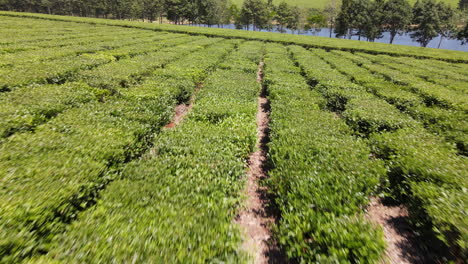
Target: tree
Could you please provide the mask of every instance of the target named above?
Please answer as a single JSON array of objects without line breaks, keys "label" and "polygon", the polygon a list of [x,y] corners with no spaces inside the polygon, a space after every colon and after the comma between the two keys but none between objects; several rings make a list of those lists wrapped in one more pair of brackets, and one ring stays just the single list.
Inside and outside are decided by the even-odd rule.
[{"label": "tree", "polygon": [[326,6],[323,11],[324,16],[325,15],[327,23],[329,27],[329,36],[331,39],[334,26],[335,28],[336,18],[337,16],[340,8],[340,4],[339,0],[331,0]]},{"label": "tree", "polygon": [[468,0],[459,0],[458,6],[460,10],[467,10],[468,8]]},{"label": "tree", "polygon": [[272,1],[273,0],[268,0],[267,5],[267,27],[270,32],[273,28],[273,21],[276,17],[277,15],[276,11],[276,7],[271,3]]},{"label": "tree", "polygon": [[411,34],[411,38],[419,42],[422,47],[427,47],[430,41],[437,36],[440,30],[440,21],[438,8],[439,6],[432,0],[418,0],[415,4],[413,8],[413,22],[416,26],[413,33]]},{"label": "tree", "polygon": [[383,10],[384,0],[376,0],[372,2],[367,2],[367,7],[366,11],[364,15],[365,16],[363,32],[360,34],[367,38],[367,40],[373,42],[377,39],[382,37],[383,25],[382,27],[383,15]]},{"label": "tree", "polygon": [[456,25],[455,18],[456,18],[455,14],[455,10],[449,6],[449,5],[442,2],[441,2],[436,5],[438,5],[439,17],[440,23],[438,28],[438,32],[440,36],[440,40],[438,46],[438,48],[440,48],[443,38],[451,38],[454,34],[456,31]]},{"label": "tree", "polygon": [[285,2],[284,1],[280,3],[276,9],[276,15],[275,19],[278,24],[280,33],[281,32],[284,32],[284,27],[286,27],[288,21],[290,16],[292,15],[292,11],[290,6]]},{"label": "tree", "polygon": [[294,31],[299,29],[300,20],[301,16],[301,11],[297,6],[293,6],[292,8],[291,6],[291,12],[289,17],[287,18],[286,23],[286,28],[290,29],[294,34]]},{"label": "tree", "polygon": [[468,21],[467,21],[464,27],[457,33],[456,38],[461,41],[462,45],[468,43]]},{"label": "tree", "polygon": [[227,11],[228,10],[227,5],[227,0],[199,0],[197,4],[198,6],[198,19],[201,23],[209,25],[209,26],[222,23],[226,21]]},{"label": "tree", "polygon": [[[337,21],[336,25],[335,32],[338,36],[348,36],[351,38],[352,34],[357,35],[360,41],[361,36],[365,36],[366,28],[371,24],[370,19],[371,2],[368,0],[344,0],[340,11],[337,17]],[[354,33],[353,31],[357,31]]]},{"label": "tree", "polygon": [[167,16],[167,19],[176,23],[177,24],[182,23],[183,21],[187,16],[189,7],[188,2],[187,0],[166,0],[164,8],[165,8]]},{"label": "tree", "polygon": [[237,5],[235,4],[231,4],[229,8],[229,14],[232,19],[233,19],[236,29],[242,29],[243,24],[242,24],[240,11]]},{"label": "tree", "polygon": [[351,26],[351,21],[352,19],[350,9],[352,9],[352,0],[343,0],[343,2],[340,11],[339,11],[336,19],[336,23],[335,32],[337,37],[346,36],[350,35],[349,30],[350,32]]},{"label": "tree", "polygon": [[318,10],[314,9],[311,9],[306,19],[305,29],[307,30],[316,29],[314,30],[319,30],[323,27],[329,26],[327,24],[327,19],[323,13]]},{"label": "tree", "polygon": [[383,29],[389,31],[390,35],[390,44],[392,44],[397,34],[401,35],[405,31],[407,30],[411,21],[412,12],[411,11],[411,7],[407,0],[387,0],[383,5],[383,15],[382,19]]},{"label": "tree", "polygon": [[268,11],[267,4],[261,0],[245,0],[242,6],[240,13],[240,21],[242,25],[249,27],[251,23],[253,26],[253,30],[257,29],[261,29],[265,27],[268,22]]}]

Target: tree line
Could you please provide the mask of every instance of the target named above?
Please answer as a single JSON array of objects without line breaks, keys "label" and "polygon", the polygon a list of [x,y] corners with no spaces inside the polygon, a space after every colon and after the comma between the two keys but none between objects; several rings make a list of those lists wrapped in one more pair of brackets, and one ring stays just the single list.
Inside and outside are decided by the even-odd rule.
[{"label": "tree line", "polygon": [[[390,43],[393,43],[396,35],[411,31],[410,37],[421,44],[425,48],[433,38],[440,36],[439,47],[444,38],[454,38],[459,37],[463,40],[463,30],[460,30],[456,27],[465,19],[463,16],[466,5],[466,0],[459,1],[461,9],[457,10],[445,3],[432,0],[419,0],[411,7],[409,3],[405,0],[344,0],[336,19],[336,24],[335,33],[339,36],[350,37],[354,35],[359,38],[363,37],[370,41],[381,38],[384,31],[390,32]],[[467,23],[464,30],[466,31]]]},{"label": "tree line", "polygon": [[234,23],[238,29],[244,28],[248,30],[275,29],[283,32],[287,29],[293,32],[316,30],[325,27],[330,27],[330,38],[335,33],[337,37],[350,38],[354,36],[372,41],[383,37],[383,32],[390,32],[390,43],[394,42],[395,36],[411,30],[411,37],[425,47],[434,38],[441,35],[439,46],[444,38],[458,38],[463,44],[468,42],[468,0],[459,0],[458,10],[444,3],[433,0],[419,0],[412,6],[405,0],[331,0],[323,10],[302,8],[282,2],[275,6],[271,0],[245,0],[240,8],[228,0],[0,0],[0,9],[5,10],[46,13],[51,14],[122,19],[167,22],[178,24],[203,24],[209,26]]}]

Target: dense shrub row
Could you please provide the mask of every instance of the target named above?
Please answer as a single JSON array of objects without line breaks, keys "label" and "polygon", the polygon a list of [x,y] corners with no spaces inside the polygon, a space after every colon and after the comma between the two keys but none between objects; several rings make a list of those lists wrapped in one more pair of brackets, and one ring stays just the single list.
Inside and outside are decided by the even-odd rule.
[{"label": "dense shrub row", "polygon": [[[465,174],[468,169],[468,163],[465,157],[457,155],[453,146],[444,142],[437,136],[427,132],[422,126],[390,108],[388,104],[375,108],[375,104],[362,104],[358,122],[346,116],[346,112],[355,108],[353,96],[367,98],[364,88],[359,89],[361,93],[349,93],[349,87],[360,87],[348,81],[331,83],[325,78],[323,86],[320,79],[317,86],[328,100],[328,89],[336,90],[343,95],[341,102],[345,102],[339,110],[343,111],[343,117],[356,129],[363,130],[362,125],[367,129],[369,125],[381,120],[385,123],[399,115],[403,119],[407,119],[409,125],[397,127],[391,130],[374,130],[369,136],[370,144],[376,156],[386,161],[388,172],[389,187],[395,198],[409,205],[414,226],[420,226],[422,231],[432,230],[443,242],[453,249],[454,254],[462,258],[466,257],[467,251],[467,223],[465,219],[466,211],[462,208],[467,196],[466,192],[468,182]],[[324,71],[336,71],[312,53],[300,47],[291,47],[291,51],[308,76],[316,80],[318,76],[322,76]],[[317,70],[317,65],[323,66]]]},{"label": "dense shrub row", "polygon": [[[0,153],[0,262],[81,262],[85,263],[158,262],[170,263],[243,262],[249,258],[240,245],[242,236],[233,220],[243,200],[246,159],[256,143],[255,115],[260,85],[255,81],[259,62],[265,54],[264,82],[271,104],[271,141],[269,145],[270,186],[281,214],[275,233],[289,260],[304,263],[374,263],[380,261],[384,247],[381,230],[367,221],[363,214],[370,196],[377,195],[379,187],[394,198],[409,205],[413,222],[421,230],[433,230],[462,260],[467,258],[468,229],[466,221],[467,181],[466,143],[466,64],[448,63],[440,60],[467,61],[461,53],[359,43],[356,49],[347,41],[328,40],[264,33],[181,27],[118,21],[0,12]],[[194,108],[178,127],[161,129],[174,116],[174,105],[187,102],[196,97]],[[436,58],[420,60],[402,55]],[[291,42],[302,45],[286,47],[280,44]],[[264,39],[268,44],[243,39]],[[352,54],[339,49],[365,52]],[[308,50],[302,46],[327,48]],[[175,31],[193,35],[169,33],[163,31]]]},{"label": "dense shrub row", "polygon": [[71,57],[86,53],[90,53],[109,50],[123,46],[137,44],[145,41],[157,41],[159,36],[163,36],[166,34],[157,35],[149,33],[139,35],[135,40],[135,36],[128,33],[116,36],[115,33],[110,33],[107,36],[104,34],[93,37],[85,37],[85,41],[80,41],[74,40],[74,43],[70,43],[70,45],[63,45],[48,47],[44,47],[40,49],[36,49],[0,55],[0,67],[19,68],[23,67],[27,64],[36,61],[55,59],[63,57]]},{"label": "dense shrub row", "polygon": [[91,37],[103,31],[107,31],[109,27],[101,25],[80,24],[64,22],[48,21],[46,20],[38,21],[34,23],[25,23],[21,18],[9,17],[2,17],[0,30],[2,33],[2,39],[0,40],[0,44],[2,48],[11,46],[12,47],[24,45],[31,49],[36,49],[30,45],[45,43],[49,41],[56,41],[60,40],[67,41],[74,39],[76,40],[85,36]]},{"label": "dense shrub row", "polygon": [[361,66],[366,68],[373,72],[381,75],[392,82],[406,86],[412,91],[419,94],[424,97],[425,101],[429,104],[434,104],[444,108],[466,111],[468,110],[468,95],[463,92],[450,89],[437,84],[428,82],[423,79],[413,75],[404,73],[399,70],[397,70],[378,64],[372,63],[372,61],[366,58],[348,53],[340,53],[349,58],[350,58]]},{"label": "dense shrub row", "polygon": [[455,143],[461,154],[466,155],[467,151],[468,133],[468,120],[466,114],[460,111],[442,108],[436,105],[426,104],[423,97],[411,92],[406,87],[392,82],[377,74],[373,74],[365,68],[359,66],[343,56],[340,52],[333,52],[329,53],[324,51],[315,50],[316,54],[329,63],[356,83],[366,88],[370,92],[390,103],[394,105],[403,112],[422,122],[426,128],[435,133],[442,135],[450,142]]},{"label": "dense shrub row", "polygon": [[[70,79],[78,72],[117,60],[114,56],[106,53],[105,51],[94,53],[87,53],[76,56],[59,58],[50,60],[37,60],[25,64],[18,68],[15,67],[11,68],[8,67],[0,68],[0,91],[10,91],[17,87],[38,83],[60,83]],[[117,49],[126,54],[134,56],[138,54],[156,51],[165,47],[169,47],[186,42],[193,39],[195,37],[176,38],[171,38],[164,34],[159,42],[145,42],[142,47],[137,46],[135,50],[128,46],[121,47]],[[109,50],[111,54],[121,54],[116,51]]]},{"label": "dense shrub row", "polygon": [[144,29],[202,35],[218,37],[237,38],[264,41],[271,41],[286,44],[293,44],[328,49],[335,49],[351,51],[360,51],[375,54],[404,55],[417,57],[441,59],[451,61],[468,62],[468,57],[465,52],[447,50],[427,49],[416,47],[397,45],[391,45],[379,43],[369,43],[361,41],[317,37],[293,35],[274,34],[263,32],[258,32],[235,30],[210,28],[183,26],[179,26],[167,24],[159,24],[117,20],[84,18],[77,17],[61,16],[38,14],[11,12],[1,11],[0,15],[5,16],[9,16],[38,19],[43,19],[59,21],[71,21],[81,23],[90,23],[100,25],[105,25]]},{"label": "dense shrub row", "polygon": [[[315,88],[320,91],[327,101],[327,107],[332,111],[339,112],[349,125],[360,134],[366,136],[374,132],[389,131],[395,130],[404,127],[412,127],[416,125],[414,120],[398,111],[394,106],[366,91],[366,89],[353,83],[344,75],[337,70],[332,68],[328,63],[324,61],[318,56],[301,47],[293,46],[290,49],[293,55],[303,69],[308,79],[316,83]],[[319,49],[314,52],[320,52]]]},{"label": "dense shrub row", "polygon": [[[43,36],[42,38],[39,36],[35,36],[27,38],[22,38],[16,41],[12,41],[11,43],[0,43],[0,56],[5,57],[11,56],[15,53],[20,54],[32,53],[33,55],[38,50],[46,48],[53,48],[73,46],[73,45],[80,44],[90,43],[88,39],[94,39],[102,35],[106,38],[106,34],[102,34],[102,32],[106,32],[106,30],[99,32],[95,32],[91,29],[92,31],[88,33],[84,33],[79,31],[75,32],[75,34],[71,34],[63,33],[53,38]],[[16,32],[24,30],[22,28],[15,30]],[[5,30],[0,30],[1,34],[5,34]],[[127,32],[123,30],[121,33],[124,34]],[[14,39],[14,36],[12,36],[8,39]],[[19,36],[24,36],[20,34]]]},{"label": "dense shrub row", "polygon": [[[257,108],[256,99],[260,89],[255,72],[262,53],[262,43],[247,42],[225,60],[238,62],[238,66],[216,70],[208,76],[196,98],[193,110],[179,126],[164,131],[154,138],[154,146],[142,159],[127,164],[120,178],[110,184],[95,207],[83,213],[55,243],[55,247],[49,254],[34,261],[94,262],[191,263],[239,263],[246,258],[245,252],[240,251],[240,233],[233,221],[245,182],[245,160],[253,149],[256,139],[255,113]],[[193,74],[204,70],[197,65],[204,65],[204,61],[194,57],[189,64],[177,63],[165,73],[189,83]],[[199,57],[214,62],[215,54],[224,53],[223,47],[216,50],[211,50]]]},{"label": "dense shrub row", "polygon": [[443,67],[437,67],[423,60],[417,60],[400,57],[393,57],[385,55],[372,56],[362,53],[358,53],[357,55],[365,57],[369,59],[374,63],[381,64],[393,69],[398,70],[405,74],[414,75],[427,81],[441,86],[450,88],[456,91],[466,92],[468,89],[466,83],[468,80],[468,76],[466,72],[462,72],[460,68],[457,67],[444,65]]},{"label": "dense shrub row", "polygon": [[[203,39],[200,42],[200,37],[183,37],[179,38],[175,37],[162,41],[157,44],[151,43],[144,44],[143,47],[129,47],[125,49],[124,53],[130,52],[130,54],[136,51],[137,56],[116,61],[91,69],[78,72],[70,79],[78,81],[82,81],[87,83],[91,86],[108,90],[112,92],[119,92],[114,89],[120,87],[128,87],[139,81],[154,69],[160,67],[167,62],[167,58],[172,58],[181,56],[181,51],[190,47],[195,48],[200,47],[208,41],[212,44],[222,40],[213,38],[209,40]],[[111,51],[112,54],[116,55],[116,51]],[[113,55],[104,54],[108,57]]]},{"label": "dense shrub row", "polygon": [[374,263],[380,258],[384,245],[381,231],[363,219],[362,209],[367,205],[369,196],[373,194],[385,172],[382,162],[369,158],[370,150],[363,140],[353,137],[352,132],[341,119],[332,113],[322,110],[327,103],[317,91],[311,91],[305,79],[301,76],[299,68],[295,67],[285,47],[271,43],[267,48],[265,63],[265,85],[267,85],[272,110],[270,127],[271,131],[270,157],[273,168],[270,172],[270,184],[281,213],[278,231],[279,240],[288,257],[302,263]]},{"label": "dense shrub row", "polygon": [[[4,94],[0,99],[3,106],[0,110],[0,125],[0,138],[7,137],[18,131],[26,131],[31,130],[63,111],[80,105],[93,99],[102,101],[107,96],[120,93],[122,87],[129,87],[139,82],[154,69],[167,63],[169,59],[179,56],[177,48],[185,49],[188,41],[192,46],[198,43],[193,41],[201,37],[185,37],[180,38],[176,35],[172,39],[159,42],[159,45],[144,43],[141,48],[138,44],[134,49],[128,47],[120,48],[108,51],[112,54],[101,54],[108,56],[117,56],[124,59],[96,67],[90,70],[77,71],[74,76],[70,76],[69,80],[76,80],[76,83],[59,85],[36,85],[17,88],[10,92]],[[143,53],[146,51],[160,48],[157,52]],[[214,39],[209,43],[214,43],[221,39]],[[132,58],[132,54],[143,54]],[[202,38],[201,43],[207,41]],[[171,47],[162,48],[167,45]]]},{"label": "dense shrub row", "polygon": [[[140,156],[149,147],[154,132],[158,131],[162,125],[168,123],[173,111],[173,107],[181,97],[193,91],[194,87],[193,81],[183,82],[173,76],[166,77],[165,73],[157,70],[144,82],[136,87],[123,88],[117,96],[107,98],[104,102],[94,101],[65,112],[46,124],[39,126],[33,134],[26,133],[14,135],[0,146],[0,174],[5,175],[0,182],[0,239],[0,249],[2,261],[13,262],[32,253],[47,250],[47,243],[56,234],[61,231],[62,223],[67,223],[76,218],[76,214],[94,202],[99,192],[115,175],[114,171],[118,171],[122,164]],[[175,62],[181,57],[183,63],[192,58],[187,54],[196,51],[205,56],[211,55],[218,59],[234,46],[228,42],[221,44],[219,40],[196,37],[198,41],[193,42],[192,46],[172,47],[173,52],[160,55],[158,61]],[[217,42],[216,48],[207,47]],[[26,147],[28,152],[23,152]]]},{"label": "dense shrub row", "polygon": [[0,138],[5,138],[19,131],[27,131],[46,121],[67,109],[72,108],[97,99],[100,91],[81,83],[67,83],[63,85],[38,85],[31,87],[25,87],[19,88],[12,92],[5,94],[0,97],[0,105],[2,105],[0,112]]}]

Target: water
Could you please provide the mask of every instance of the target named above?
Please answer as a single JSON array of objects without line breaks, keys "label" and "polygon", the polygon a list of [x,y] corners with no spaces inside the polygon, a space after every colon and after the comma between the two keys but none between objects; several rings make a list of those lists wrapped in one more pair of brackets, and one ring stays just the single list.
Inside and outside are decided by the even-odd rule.
[{"label": "water", "polygon": [[[330,35],[330,28],[323,28],[306,31],[293,31],[286,29],[284,33],[289,34],[306,35],[310,36],[329,37]],[[448,39],[444,38],[441,44],[440,49],[456,50],[461,51],[468,51],[468,44],[462,45],[460,41],[453,39]],[[405,33],[401,35],[396,35],[393,44],[399,45],[416,46],[421,46],[418,42],[412,40],[409,33]],[[390,37],[389,32],[384,32],[382,38],[374,40],[376,42],[385,43],[389,43]],[[430,41],[427,47],[432,48],[437,48],[440,40],[440,35]],[[226,24],[219,27],[225,28],[232,29],[236,29],[235,24]],[[275,26],[271,32],[280,33]],[[358,36],[352,36],[352,40],[358,40]],[[207,25],[199,24],[194,25],[195,26],[200,26],[204,27]],[[263,29],[262,32],[270,32],[267,30]],[[335,38],[335,35],[332,31],[332,37]],[[365,38],[361,38],[361,41],[365,41]],[[217,27],[219,26],[211,26],[213,27]],[[252,27],[249,28],[252,29]]]}]

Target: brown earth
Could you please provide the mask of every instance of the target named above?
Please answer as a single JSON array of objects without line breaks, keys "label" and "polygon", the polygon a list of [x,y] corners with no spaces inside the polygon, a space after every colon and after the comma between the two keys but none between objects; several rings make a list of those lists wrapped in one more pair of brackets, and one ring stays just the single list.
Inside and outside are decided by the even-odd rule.
[{"label": "brown earth", "polygon": [[384,236],[387,246],[385,253],[385,258],[381,263],[402,264],[431,263],[441,263],[436,253],[432,252],[427,248],[414,231],[408,221],[408,209],[402,205],[385,205],[380,198],[372,198],[367,210],[367,218],[379,225],[383,228]]},{"label": "brown earth", "polygon": [[172,128],[178,125],[183,119],[190,110],[191,110],[192,106],[191,104],[180,104],[175,107],[175,114],[172,121],[164,127],[167,128]]},{"label": "brown earth", "polygon": [[[266,170],[267,153],[268,151],[267,147],[269,130],[268,126],[269,122],[269,102],[266,96],[265,86],[264,86],[258,99],[257,124],[257,138],[256,151],[251,154],[249,158],[248,165],[249,166],[247,184],[245,194],[247,196],[246,207],[240,211],[238,216],[236,217],[236,221],[240,226],[244,233],[245,237],[242,248],[254,258],[254,263],[285,263],[282,258],[278,248],[273,240],[271,233],[271,228],[277,219],[272,206],[267,187],[261,185],[260,182],[268,177]],[[263,77],[263,63],[260,63],[257,77],[257,81],[261,84]]]},{"label": "brown earth", "polygon": [[190,112],[193,107],[193,104],[195,100],[196,95],[202,87],[202,84],[197,84],[196,88],[193,94],[188,103],[182,103],[176,106],[175,109],[175,113],[173,118],[170,123],[169,123],[163,127],[169,129],[175,127],[180,124],[186,115]]}]

